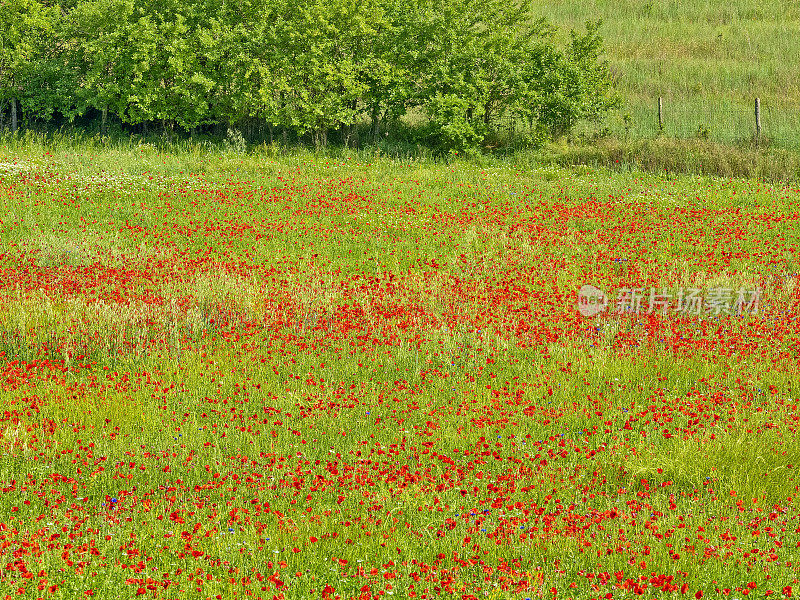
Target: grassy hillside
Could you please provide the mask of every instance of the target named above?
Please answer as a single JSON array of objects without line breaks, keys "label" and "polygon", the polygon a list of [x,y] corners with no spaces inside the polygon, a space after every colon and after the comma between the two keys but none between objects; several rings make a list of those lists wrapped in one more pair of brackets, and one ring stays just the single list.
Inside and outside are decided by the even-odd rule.
[{"label": "grassy hillside", "polygon": [[763,134],[776,145],[800,150],[800,23],[800,4],[785,0],[675,1],[621,0],[549,0],[536,3],[535,10],[563,29],[563,36],[571,28],[580,28],[586,20],[602,19],[608,55],[627,105],[611,122],[614,133],[626,135],[624,114],[631,115],[627,134],[632,138],[654,136],[658,131],[656,113],[657,97],[665,97],[666,135],[685,137],[707,134],[712,141],[743,142],[754,133],[754,97],[761,97]]}]

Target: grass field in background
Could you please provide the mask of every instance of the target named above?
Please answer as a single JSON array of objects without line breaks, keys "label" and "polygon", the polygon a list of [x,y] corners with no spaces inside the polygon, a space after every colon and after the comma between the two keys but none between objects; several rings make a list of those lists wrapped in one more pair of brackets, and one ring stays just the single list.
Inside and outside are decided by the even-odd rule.
[{"label": "grass field in background", "polygon": [[606,43],[607,55],[617,77],[626,106],[611,123],[613,133],[622,136],[626,130],[622,115],[632,116],[627,135],[634,138],[657,135],[657,97],[665,97],[665,134],[678,137],[691,137],[706,131],[712,140],[729,143],[739,143],[750,139],[754,132],[754,98],[761,97],[763,134],[776,145],[795,150],[800,149],[800,70],[796,59],[800,54],[800,4],[787,0],[734,0],[729,2],[636,0],[556,0],[534,3],[535,12],[559,26],[564,36],[570,28],[580,29],[586,20],[603,19],[602,34]]},{"label": "grass field in background", "polygon": [[[798,190],[743,180],[656,176],[581,167],[536,169],[471,162],[400,161],[354,154],[328,159],[299,151],[287,156],[207,152],[187,144],[167,152],[152,146],[40,145],[30,139],[0,148],[0,588],[10,597],[35,598],[475,598],[790,597],[799,591],[800,553],[798,367]],[[625,288],[762,290],[759,310],[744,314],[638,313],[579,315],[577,290],[590,283],[612,295]]]}]

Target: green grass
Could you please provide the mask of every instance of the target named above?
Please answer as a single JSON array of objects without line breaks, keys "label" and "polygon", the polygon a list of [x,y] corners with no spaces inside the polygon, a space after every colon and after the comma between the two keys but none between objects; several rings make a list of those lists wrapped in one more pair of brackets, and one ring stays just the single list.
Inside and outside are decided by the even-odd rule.
[{"label": "green grass", "polygon": [[704,128],[713,141],[737,144],[751,138],[755,131],[754,98],[761,98],[763,135],[775,145],[794,150],[800,149],[800,82],[793,57],[800,56],[800,10],[797,3],[786,0],[735,0],[730,2],[634,0],[615,2],[606,0],[534,2],[535,11],[563,29],[580,28],[586,20],[603,19],[602,34],[605,40],[607,53],[626,106],[610,124],[615,135],[623,137],[627,132],[621,115],[630,114],[631,120],[627,133],[632,138],[653,137],[658,133],[657,98],[664,97],[665,135],[684,138],[694,136]]}]

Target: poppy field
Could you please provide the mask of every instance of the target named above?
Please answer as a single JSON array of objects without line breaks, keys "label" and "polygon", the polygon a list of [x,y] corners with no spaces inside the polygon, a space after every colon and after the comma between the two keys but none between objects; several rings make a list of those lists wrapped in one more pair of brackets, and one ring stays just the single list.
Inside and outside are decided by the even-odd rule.
[{"label": "poppy field", "polygon": [[[0,594],[7,598],[461,598],[787,598],[800,594],[799,442],[800,324],[797,251],[800,190],[743,181],[468,163],[417,163],[377,158],[164,153],[144,145],[121,152],[38,148],[0,150]],[[618,312],[613,308],[588,318],[577,311],[578,291],[586,283],[608,292],[632,288],[760,289],[759,311]]]}]

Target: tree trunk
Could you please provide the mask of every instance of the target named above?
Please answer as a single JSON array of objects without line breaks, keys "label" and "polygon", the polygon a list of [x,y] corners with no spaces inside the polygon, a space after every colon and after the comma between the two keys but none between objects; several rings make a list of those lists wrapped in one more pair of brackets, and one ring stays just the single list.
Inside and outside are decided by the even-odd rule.
[{"label": "tree trunk", "polygon": [[342,129],[343,139],[343,144],[345,148],[349,147],[351,138],[353,137],[354,132],[357,132],[357,125],[355,121],[355,117],[358,105],[358,99],[354,99],[350,104],[350,108],[353,112],[352,120],[354,121],[343,125]]},{"label": "tree trunk", "polygon": [[18,127],[17,110],[17,102],[15,98],[11,98],[11,124],[12,132],[16,132]]},{"label": "tree trunk", "polygon": [[349,148],[349,144],[352,133],[352,126],[348,124],[342,124],[340,129],[341,133],[342,144],[345,149]]},{"label": "tree trunk", "polygon": [[316,150],[318,151],[325,148],[327,144],[327,128],[323,127],[314,130],[313,137]]},{"label": "tree trunk", "polygon": [[377,103],[373,106],[372,113],[372,138],[373,144],[377,144],[380,134],[380,113],[378,104]]},{"label": "tree trunk", "polygon": [[101,135],[106,135],[107,131],[107,118],[108,110],[107,105],[103,107],[102,114],[101,131]]}]

